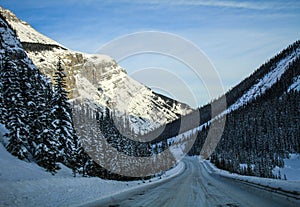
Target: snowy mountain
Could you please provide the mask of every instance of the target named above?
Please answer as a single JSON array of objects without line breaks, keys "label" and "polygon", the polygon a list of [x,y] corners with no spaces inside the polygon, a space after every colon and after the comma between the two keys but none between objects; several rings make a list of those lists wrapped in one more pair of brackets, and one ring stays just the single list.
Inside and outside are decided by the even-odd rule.
[{"label": "snowy mountain", "polygon": [[[300,64],[300,41],[296,41],[260,67],[251,75],[231,90],[225,94],[228,108],[210,119],[201,121],[206,122],[206,127],[202,128],[198,127],[193,136],[197,136],[197,140],[190,152],[191,155],[200,154],[206,156],[210,156],[212,162],[218,167],[233,172],[245,175],[283,179],[290,179],[290,175],[282,174],[285,161],[295,154],[300,154],[300,144],[299,140],[300,128],[300,99],[299,86]],[[209,142],[210,147],[206,148],[207,144],[205,140],[210,129],[213,125],[215,130],[221,131],[220,138]],[[218,126],[219,121],[226,117],[226,122],[224,128]],[[218,104],[218,99],[210,104]],[[200,108],[200,112],[204,110],[206,108]],[[204,155],[205,151],[210,153]]]},{"label": "snowy mountain", "polygon": [[[199,125],[203,126],[209,124],[213,121],[234,111],[244,107],[254,101],[265,96],[267,91],[274,90],[278,92],[278,97],[285,93],[290,93],[299,91],[300,87],[300,83],[299,72],[297,62],[299,62],[300,54],[300,41],[297,41],[286,48],[261,66],[248,77],[246,78],[219,98],[199,108],[199,112],[193,112],[182,118],[191,119],[198,113],[200,114],[200,124],[195,122],[190,125],[186,131],[196,129]],[[176,120],[166,125],[164,133],[162,133],[160,139],[164,139],[167,137],[175,137],[179,131],[173,128],[180,126],[180,120]],[[227,105],[226,109],[217,106],[224,106],[223,102],[226,100]],[[215,113],[212,115],[212,104],[215,109]],[[285,87],[280,87],[277,85],[282,85]],[[156,134],[155,131],[150,133]]]},{"label": "snowy mountain", "polygon": [[67,74],[67,88],[72,99],[79,99],[88,104],[94,108],[103,108],[107,107],[115,111],[118,116],[125,114],[130,117],[130,123],[135,132],[146,133],[164,124],[172,121],[192,111],[192,109],[187,105],[159,95],[155,93],[150,89],[132,79],[127,75],[125,70],[121,67],[111,58],[105,55],[94,54],[94,55],[72,51],[38,32],[27,23],[19,19],[11,11],[0,8],[0,12],[6,19],[16,33],[28,55],[40,71],[49,77],[53,78],[58,58],[61,58]]},{"label": "snowy mountain", "polygon": [[[254,84],[248,89],[244,91],[242,96],[239,97],[237,101],[228,107],[225,113],[235,110],[257,98],[264,95],[266,91],[274,86],[277,82],[281,80],[281,78],[285,73],[289,69],[291,69],[291,65],[297,60],[299,59],[300,55],[300,42],[298,41],[292,45],[293,49],[288,49],[284,51],[279,55],[271,60],[272,64],[268,72],[262,75],[263,76],[258,78]],[[292,77],[293,81],[288,90],[288,91],[296,89],[299,87],[299,76],[294,76],[296,77]],[[242,84],[248,81],[246,80],[240,84],[233,89],[232,93],[236,90],[242,87]],[[263,65],[257,72],[252,75],[252,77],[256,77],[260,71],[264,69]],[[231,95],[228,91],[227,96]],[[249,79],[253,79],[250,75]]]}]

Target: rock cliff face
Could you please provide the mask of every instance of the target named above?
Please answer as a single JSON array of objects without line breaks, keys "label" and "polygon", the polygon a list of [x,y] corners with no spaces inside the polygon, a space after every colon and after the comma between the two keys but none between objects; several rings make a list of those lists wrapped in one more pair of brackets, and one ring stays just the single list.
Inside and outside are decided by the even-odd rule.
[{"label": "rock cliff face", "polygon": [[43,35],[35,30],[27,23],[19,19],[11,11],[0,8],[0,12],[15,31],[28,55],[39,70],[52,80],[59,57],[62,60],[67,74],[67,88],[71,99],[81,99],[92,107],[98,107],[102,108],[107,107],[118,112],[120,114],[126,113],[130,118],[131,125],[136,132],[138,131],[145,133],[153,129],[176,119],[181,115],[189,113],[193,110],[187,105],[159,95],[155,93],[150,89],[130,78],[126,73],[125,69],[121,68],[113,59],[105,55],[93,55],[72,51],[53,40]]}]

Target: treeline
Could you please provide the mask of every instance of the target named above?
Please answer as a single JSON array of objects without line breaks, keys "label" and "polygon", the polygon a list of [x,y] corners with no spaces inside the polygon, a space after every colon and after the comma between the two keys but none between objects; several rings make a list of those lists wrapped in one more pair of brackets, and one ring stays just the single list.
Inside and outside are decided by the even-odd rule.
[{"label": "treeline", "polygon": [[[245,106],[238,110],[228,114],[226,123],[222,138],[217,147],[214,154],[211,156],[211,160],[217,167],[241,174],[258,176],[263,177],[275,178],[279,175],[273,174],[273,170],[276,166],[283,167],[284,163],[283,159],[288,158],[290,153],[300,153],[300,142],[299,137],[300,127],[300,123],[299,119],[300,115],[300,92],[292,92],[284,95],[280,98],[274,97],[268,100],[260,100]],[[240,164],[246,164],[247,167],[240,167]]]},{"label": "treeline", "polygon": [[171,153],[158,154],[168,148],[168,144],[166,142],[155,144],[140,141],[139,135],[135,134],[133,129],[130,128],[129,117],[125,114],[117,116],[115,112],[107,108],[92,108],[88,105],[79,101],[74,101],[73,105],[74,123],[76,127],[78,137],[80,138],[82,145],[87,156],[86,163],[84,166],[84,172],[88,175],[93,176],[97,176],[108,179],[127,180],[131,180],[143,178],[144,179],[152,177],[153,175],[164,171],[175,165],[176,161]]}]

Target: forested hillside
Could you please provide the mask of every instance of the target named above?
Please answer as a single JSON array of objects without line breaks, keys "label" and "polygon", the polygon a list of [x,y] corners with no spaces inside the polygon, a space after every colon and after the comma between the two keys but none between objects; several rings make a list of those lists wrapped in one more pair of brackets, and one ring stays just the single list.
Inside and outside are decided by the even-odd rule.
[{"label": "forested hillside", "polygon": [[[101,109],[94,112],[88,105],[81,106],[79,102],[73,101],[71,105],[68,99],[68,93],[66,90],[66,75],[60,59],[58,62],[54,78],[54,84],[43,75],[38,70],[27,56],[14,32],[4,19],[0,15],[0,55],[1,59],[0,64],[0,109],[1,115],[0,120],[1,128],[5,128],[7,132],[2,142],[9,152],[20,159],[29,162],[35,162],[53,174],[55,174],[62,164],[72,169],[74,177],[78,172],[84,176],[88,175],[101,177],[107,179],[129,179],[125,176],[116,174],[102,167],[87,154],[81,143],[81,139],[86,143],[89,141],[106,141],[118,149],[122,146],[122,151],[134,156],[148,156],[142,150],[144,145],[140,142],[141,148],[136,142],[125,143],[120,141],[125,139],[117,130],[110,116],[110,112],[100,117]],[[80,140],[75,130],[74,122],[78,125],[94,133],[88,133],[86,137],[79,132]],[[105,152],[96,150],[96,152],[105,156]],[[146,144],[146,150],[151,151],[151,147]],[[126,127],[130,128],[128,117]],[[109,139],[107,140],[103,139],[102,133]],[[111,159],[116,159],[116,155],[112,155]],[[89,142],[89,147],[93,144]]]},{"label": "forested hillside", "polygon": [[[229,98],[227,103],[234,103],[232,97],[238,97],[243,95],[238,95],[247,88],[251,91],[255,89],[251,96],[248,96],[248,101],[243,103],[236,101],[236,105],[240,104],[240,108],[234,105],[229,105],[226,115],[226,122],[222,137],[215,151],[211,156],[211,160],[217,167],[241,174],[252,175],[263,177],[278,178],[284,176],[273,174],[274,166],[283,167],[284,163],[283,159],[288,158],[290,153],[300,153],[300,98],[299,87],[300,61],[299,54],[288,63],[281,76],[274,72],[279,67],[282,60],[294,54],[299,53],[299,48],[300,42],[297,41],[261,67],[259,70],[240,84],[241,88],[237,87],[233,88],[227,95]],[[225,117],[219,117],[198,133],[196,141],[192,149],[189,153],[191,155],[200,154],[204,142],[211,125],[215,124],[220,119]],[[262,86],[256,88],[250,85],[246,86],[251,82]],[[268,77],[269,82],[264,82],[264,85],[260,83]],[[273,80],[274,84],[270,83]]]},{"label": "forested hillside", "polygon": [[1,15],[0,17],[0,55],[1,59],[0,64],[0,110],[1,114],[0,121],[8,131],[5,136],[4,144],[8,151],[20,159],[30,162],[35,162],[52,173],[59,169],[58,162],[59,162],[71,168],[75,174],[79,166],[77,160],[79,156],[77,152],[80,147],[73,125],[70,106],[65,88],[65,73],[59,61],[55,75],[55,83],[54,87],[38,70],[27,56],[14,32]]}]

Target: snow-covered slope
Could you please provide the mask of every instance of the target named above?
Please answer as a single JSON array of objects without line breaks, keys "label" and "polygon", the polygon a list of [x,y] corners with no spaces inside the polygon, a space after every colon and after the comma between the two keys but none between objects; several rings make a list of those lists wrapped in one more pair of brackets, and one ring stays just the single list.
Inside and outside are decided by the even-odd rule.
[{"label": "snow-covered slope", "polygon": [[18,35],[19,37],[22,42],[34,43],[49,44],[53,45],[57,45],[61,46],[58,43],[45,36],[41,34],[36,32],[29,24],[17,18],[11,11],[7,10],[5,10],[0,7],[0,8],[2,15],[6,17],[6,19],[13,28],[18,31]]},{"label": "snow-covered slope", "polygon": [[[164,181],[173,177],[182,172],[185,164],[181,163],[174,168],[164,174],[160,180],[159,177],[151,179],[151,182],[134,181],[126,182],[106,180],[93,177],[72,177],[72,171],[67,167],[60,165],[62,169],[54,176],[47,172],[36,164],[34,163],[28,163],[20,160],[8,153],[0,142],[0,206],[18,206],[23,207],[28,206],[78,206],[116,194],[146,185],[150,185],[154,183]],[[0,140],[2,139],[0,128]]]},{"label": "snow-covered slope", "polygon": [[[263,78],[262,78],[254,85],[247,91],[232,105],[224,112],[227,113],[233,110],[235,110],[248,103],[252,100],[264,94],[266,90],[272,87],[281,77],[289,67],[291,63],[295,60],[300,57],[300,47],[297,48],[297,49],[283,59],[276,63],[276,65],[269,73],[265,74]],[[299,76],[298,79],[296,77],[294,84],[291,85],[291,89],[293,89],[299,87]]]},{"label": "snow-covered slope", "polygon": [[22,48],[22,46],[19,41],[17,41],[13,32],[14,31],[11,31],[1,19],[0,24],[1,24],[0,31],[1,36],[0,49],[0,56],[2,61],[6,55],[7,56],[8,55],[12,61],[16,60],[20,60],[20,62],[24,63],[24,64],[33,69],[36,69],[32,62],[27,56]]},{"label": "snow-covered slope", "polygon": [[[300,41],[297,41],[291,45],[269,61],[263,65],[250,76],[244,80],[230,91],[226,93],[227,108],[224,110],[223,108],[219,109],[221,110],[215,109],[215,111],[220,111],[214,115],[216,116],[211,118],[210,116],[204,117],[201,121],[202,124],[200,126],[196,125],[197,123],[185,132],[178,136],[175,133],[168,137],[171,140],[180,140],[184,136],[188,136],[191,134],[195,133],[195,130],[201,131],[204,127],[209,125],[216,120],[246,105],[264,95],[268,89],[272,88],[276,83],[281,82],[282,85],[286,85],[285,80],[281,80],[285,73],[290,73],[288,82],[289,82],[287,90],[282,92],[282,93],[300,90],[300,79],[299,72],[290,72],[297,66],[292,66],[295,61],[299,61],[300,55]],[[210,113],[211,108],[209,104],[199,109],[201,114]],[[224,96],[212,102],[211,105],[214,105],[214,108],[218,108],[218,105],[224,106],[218,102],[224,102]]]},{"label": "snow-covered slope", "polygon": [[292,91],[290,90],[300,91],[300,76],[298,76],[294,78],[294,81],[292,85],[288,88],[288,92]]},{"label": "snow-covered slope", "polygon": [[70,98],[80,99],[87,103],[93,107],[101,108],[108,107],[113,110],[116,110],[119,115],[126,113],[130,118],[131,127],[137,132],[145,133],[164,124],[176,119],[181,115],[187,114],[192,111],[190,107],[184,104],[175,101],[171,99],[167,100],[157,95],[150,89],[132,79],[127,75],[125,70],[118,65],[113,59],[105,55],[92,55],[69,50],[53,40],[41,34],[34,29],[27,23],[19,19],[11,12],[0,7],[0,12],[14,29],[28,55],[36,66],[45,74],[49,77],[53,77],[58,59],[61,58],[66,69],[67,77],[67,88],[70,92]]}]

